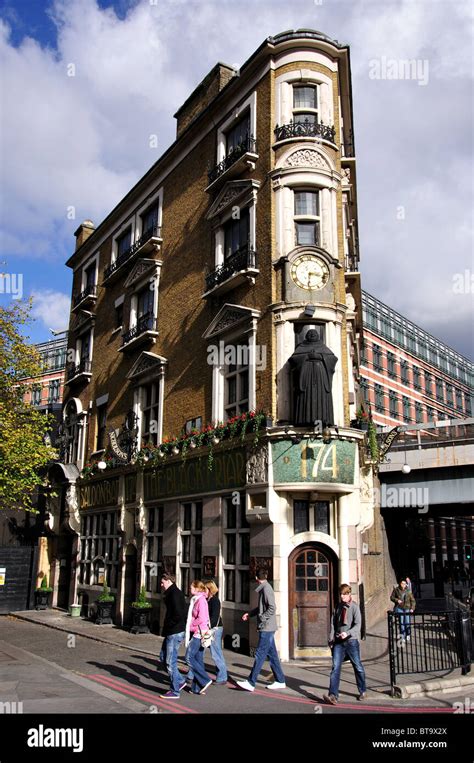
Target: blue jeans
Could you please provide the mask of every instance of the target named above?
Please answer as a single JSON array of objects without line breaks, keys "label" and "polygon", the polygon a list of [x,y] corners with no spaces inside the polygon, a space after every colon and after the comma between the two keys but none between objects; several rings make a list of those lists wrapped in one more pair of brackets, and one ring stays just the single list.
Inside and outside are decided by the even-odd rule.
[{"label": "blue jeans", "polygon": [[400,630],[402,638],[406,639],[405,638],[410,635],[411,631],[410,622],[410,616],[408,611],[402,608],[397,606],[394,610],[395,613],[399,614],[400,618]]},{"label": "blue jeans", "polygon": [[211,643],[210,650],[211,656],[217,668],[216,681],[218,683],[222,683],[227,682],[227,678],[228,678],[226,665],[222,649],[222,645],[223,627],[221,626],[215,628],[215,636],[213,642]]},{"label": "blue jeans", "polygon": [[191,690],[193,694],[198,694],[200,690],[212,680],[205,671],[204,662],[204,649],[201,645],[200,638],[192,637],[186,654],[187,660],[189,657],[189,662],[192,672],[193,678]]},{"label": "blue jeans", "polygon": [[285,679],[274,641],[274,632],[270,632],[260,631],[258,644],[255,656],[255,661],[248,680],[251,685],[255,686],[259,675],[266,659],[268,659],[276,682],[285,683]]},{"label": "blue jeans", "polygon": [[360,695],[366,691],[366,684],[365,671],[362,665],[360,655],[360,646],[358,640],[350,638],[334,644],[332,656],[332,670],[330,676],[330,682],[329,693],[338,699],[339,690],[341,667],[345,657],[347,656],[351,662],[353,667],[359,693]]},{"label": "blue jeans", "polygon": [[182,674],[178,671],[177,662],[179,649],[181,644],[184,639],[185,633],[181,631],[181,633],[169,635],[164,639],[159,658],[161,662],[166,664],[171,683],[171,690],[178,693],[184,680]]}]

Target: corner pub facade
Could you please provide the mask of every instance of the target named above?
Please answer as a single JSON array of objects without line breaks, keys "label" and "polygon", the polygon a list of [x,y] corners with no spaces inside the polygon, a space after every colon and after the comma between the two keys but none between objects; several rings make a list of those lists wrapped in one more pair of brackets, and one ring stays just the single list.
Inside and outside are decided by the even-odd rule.
[{"label": "corner pub facade", "polygon": [[[279,623],[277,642],[283,660],[327,656],[329,622],[341,581],[350,583],[363,608],[367,627],[383,613],[392,579],[383,553],[384,535],[372,490],[374,477],[363,432],[351,426],[359,400],[359,339],[361,332],[361,298],[357,243],[357,200],[349,48],[313,30],[297,30],[267,38],[239,71],[218,63],[177,111],[177,139],[97,228],[88,220],[76,230],[76,249],[67,264],[74,272],[69,337],[70,363],[64,404],[61,460],[49,471],[58,495],[50,499],[49,532],[42,555],[54,587],[53,605],[66,606],[78,599],[93,604],[105,580],[115,595],[115,623],[128,626],[132,604],[143,584],[153,608],[152,628],[157,634],[164,616],[159,583],[162,571],[173,572],[187,596],[192,579],[214,577],[221,592],[226,647],[249,653],[257,642],[255,622],[242,622],[241,615],[256,604],[254,577],[256,567],[266,566],[276,594]],[[337,359],[328,392],[333,411],[332,422],[295,423],[297,389],[290,359],[310,330]],[[197,433],[220,421],[237,435],[204,440]],[[249,418],[247,432],[238,418]],[[102,461],[102,471],[89,465]]]}]

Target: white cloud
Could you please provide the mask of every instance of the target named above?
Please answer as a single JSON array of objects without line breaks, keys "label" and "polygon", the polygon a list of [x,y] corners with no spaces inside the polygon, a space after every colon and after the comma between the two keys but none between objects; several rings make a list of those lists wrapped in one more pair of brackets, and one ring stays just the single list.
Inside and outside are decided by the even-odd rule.
[{"label": "white cloud", "polygon": [[[470,65],[472,11],[470,3],[458,0],[454,3],[399,0],[395,2],[326,0],[320,5],[308,0],[242,0],[239,4],[231,0],[161,0],[153,6],[147,0],[131,1],[127,14],[120,20],[111,9],[100,9],[95,0],[56,0],[50,12],[58,28],[57,50],[50,50],[27,38],[16,48],[9,43],[7,24],[0,24],[0,65],[9,84],[2,97],[3,123],[3,193],[4,225],[0,245],[7,255],[19,255],[62,264],[74,247],[73,231],[85,217],[99,222],[175,139],[174,112],[218,60],[241,65],[266,37],[286,29],[315,28],[351,46],[359,193],[360,239],[363,286],[401,311],[416,311],[432,320],[432,306],[446,299],[445,288],[452,274],[472,266],[470,228],[473,191],[468,164],[472,148],[472,85]],[[379,57],[428,60],[430,81],[422,88],[414,81],[370,80],[369,60]],[[456,336],[457,312],[450,296],[449,336]],[[396,219],[396,208],[401,205],[407,210],[403,223]],[[158,149],[150,149],[149,136],[158,134]],[[76,219],[67,220],[67,207],[75,207]],[[69,63],[75,66],[75,77],[67,77]]]},{"label": "white cloud", "polygon": [[70,296],[54,290],[44,290],[40,291],[33,291],[32,295],[33,299],[33,305],[32,314],[35,319],[41,320],[45,327],[48,329],[58,330],[67,329],[69,321],[70,301]]}]

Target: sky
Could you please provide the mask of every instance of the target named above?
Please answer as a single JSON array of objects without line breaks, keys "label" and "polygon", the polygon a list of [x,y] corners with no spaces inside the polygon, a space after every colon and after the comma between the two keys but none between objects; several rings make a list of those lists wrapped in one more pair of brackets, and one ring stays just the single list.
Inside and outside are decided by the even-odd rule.
[{"label": "sky", "polygon": [[363,288],[469,358],[474,356],[472,308],[474,288],[473,210],[474,206],[473,139],[473,7],[466,0],[171,0],[0,0],[0,274],[0,306],[18,297],[33,297],[35,322],[28,334],[33,342],[51,339],[50,329],[67,328],[72,272],[64,264],[74,249],[74,231],[85,218],[99,223],[175,139],[175,111],[218,60],[239,68],[265,38],[288,29],[312,28],[350,45],[358,183],[360,266]]}]

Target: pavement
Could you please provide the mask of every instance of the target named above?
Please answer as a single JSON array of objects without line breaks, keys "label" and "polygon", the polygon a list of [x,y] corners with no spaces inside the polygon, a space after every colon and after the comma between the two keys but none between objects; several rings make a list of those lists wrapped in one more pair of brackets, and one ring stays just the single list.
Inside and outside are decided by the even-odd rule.
[{"label": "pavement", "polygon": [[[474,701],[474,672],[462,677],[460,668],[429,674],[415,674],[397,677],[396,697],[391,695],[387,626],[386,621],[382,620],[372,627],[365,640],[361,642],[361,654],[366,674],[368,691],[364,706],[369,712],[392,709],[396,712],[412,709],[437,712],[443,708],[452,708],[453,696]],[[111,625],[96,625],[88,620],[71,616],[62,610],[50,609],[41,611],[31,610],[11,613],[9,620],[13,618],[96,641],[157,659],[163,638],[154,634],[132,634],[127,630]],[[297,663],[291,662],[283,663],[289,694],[299,697],[304,696],[313,701],[322,701],[328,690],[331,665],[328,659],[313,662]],[[351,663],[344,663],[341,675],[339,706],[341,710],[361,709],[361,703],[357,701],[357,688]],[[253,662],[253,658],[228,650],[224,650],[229,676],[237,680],[247,677]],[[7,667],[0,660],[0,668]],[[103,697],[109,701],[109,694]],[[123,708],[116,712],[125,712]]]}]

